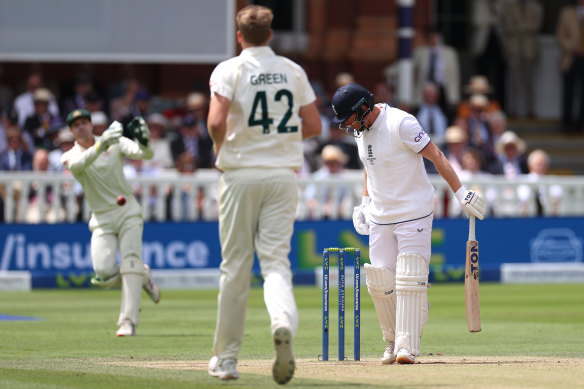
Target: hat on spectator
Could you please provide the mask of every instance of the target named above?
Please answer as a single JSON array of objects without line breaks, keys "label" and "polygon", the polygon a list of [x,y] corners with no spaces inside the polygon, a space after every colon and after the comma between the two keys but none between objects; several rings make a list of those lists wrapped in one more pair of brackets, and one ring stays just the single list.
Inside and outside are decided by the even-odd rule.
[{"label": "hat on spectator", "polygon": [[200,92],[193,92],[188,95],[187,100],[187,105],[188,109],[192,109],[190,110],[203,108],[207,105],[207,100],[204,94]]},{"label": "hat on spectator", "polygon": [[338,162],[342,165],[345,165],[347,163],[348,159],[347,155],[337,146],[333,145],[328,145],[323,148],[321,155],[323,162]]},{"label": "hat on spectator", "polygon": [[76,109],[69,113],[66,119],[67,124],[70,126],[76,119],[81,118],[86,118],[90,120],[91,122],[91,114],[85,109]]},{"label": "hat on spectator", "polygon": [[190,127],[196,125],[197,121],[195,117],[196,116],[190,115],[192,114],[188,114],[184,116],[182,122],[183,126]]},{"label": "hat on spectator", "polygon": [[108,123],[108,119],[106,114],[102,111],[95,111],[91,116],[92,124],[95,125],[107,125]]},{"label": "hat on spectator", "polygon": [[51,101],[52,96],[51,92],[48,89],[44,88],[39,88],[34,92],[33,99],[34,101],[47,102],[47,103]]},{"label": "hat on spectator", "polygon": [[168,122],[167,120],[162,114],[158,113],[152,113],[152,114],[148,116],[146,121],[148,125],[158,125],[164,128],[165,129],[167,128]]},{"label": "hat on spectator", "polygon": [[492,89],[490,85],[487,77],[480,75],[476,75],[471,77],[469,84],[464,87],[467,93],[475,94],[473,93],[486,94],[492,92]]},{"label": "hat on spectator", "polygon": [[511,144],[515,146],[519,154],[524,153],[526,149],[526,145],[524,141],[520,138],[518,136],[515,132],[511,131],[505,131],[501,136],[498,141],[496,145],[497,153],[502,154],[505,147],[506,146]]},{"label": "hat on spectator", "polygon": [[70,142],[74,142],[75,139],[73,134],[71,132],[68,127],[64,127],[59,130],[57,138],[58,145],[59,144]]},{"label": "hat on spectator", "polygon": [[355,82],[355,78],[354,77],[351,73],[347,72],[341,72],[336,76],[335,80],[335,84],[337,88],[347,84],[353,83]]},{"label": "hat on spectator", "polygon": [[445,142],[448,143],[466,143],[468,139],[466,133],[464,129],[458,126],[451,126],[446,129],[445,136]]}]

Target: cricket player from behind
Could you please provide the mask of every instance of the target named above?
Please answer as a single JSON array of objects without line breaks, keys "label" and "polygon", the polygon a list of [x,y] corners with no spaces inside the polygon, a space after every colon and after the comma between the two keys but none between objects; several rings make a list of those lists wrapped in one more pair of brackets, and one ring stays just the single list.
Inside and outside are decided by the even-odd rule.
[{"label": "cricket player from behind", "polygon": [[[128,127],[138,142],[122,137],[122,125],[115,120],[100,137],[95,137],[92,132],[91,115],[86,109],[77,109],[68,114],[66,120],[75,139],[74,147],[62,155],[61,161],[65,168],[70,171],[83,188],[84,194],[92,213],[89,225],[91,233],[91,255],[93,267],[96,275],[90,282],[104,288],[121,287],[122,296],[121,307],[118,321],[119,329],[116,334],[118,337],[135,335],[135,328],[138,324],[142,291],[143,288],[154,302],[158,303],[161,295],[159,286],[153,282],[151,269],[142,262],[142,245],[143,223],[141,208],[133,195],[133,191],[123,173],[123,158],[140,159],[149,159],[154,156],[149,140],[149,130],[144,120],[139,117],[133,118]],[[116,255],[119,248],[120,264],[116,264]],[[127,201],[116,201],[122,195]]]},{"label": "cricket player from behind", "polygon": [[361,85],[353,83],[341,86],[332,97],[332,107],[335,114],[333,122],[356,138],[360,157],[364,167],[364,186],[362,204],[354,208],[353,219],[354,227],[359,234],[369,235],[370,264],[364,265],[368,290],[372,298],[381,327],[383,338],[387,343],[381,362],[385,364],[412,364],[420,351],[421,334],[428,318],[429,307],[427,295],[434,202],[433,197],[433,188],[426,173],[422,157],[431,161],[439,173],[449,185],[465,212],[482,220],[484,216],[484,199],[478,194],[464,187],[449,162],[421,127],[414,116],[385,104],[374,104],[373,95]]},{"label": "cricket player from behind", "polygon": [[295,171],[301,168],[303,162],[302,139],[320,134],[321,124],[315,101],[315,95],[304,70],[297,64],[287,58],[276,55],[268,45],[273,33],[271,27],[273,15],[271,10],[263,6],[249,5],[236,14],[237,39],[243,49],[240,55],[218,64],[210,76],[211,97],[208,118],[208,127],[217,156],[216,165],[223,173],[218,183],[219,215],[219,234],[222,256],[216,328],[213,343],[214,354],[209,363],[209,375],[225,380],[238,379],[237,358],[243,340],[246,309],[255,250],[263,278],[264,299],[271,322],[271,332],[276,354],[272,370],[274,381],[283,385],[293,377],[295,367],[292,346],[298,323],[298,313],[293,293],[289,254],[298,197]]}]

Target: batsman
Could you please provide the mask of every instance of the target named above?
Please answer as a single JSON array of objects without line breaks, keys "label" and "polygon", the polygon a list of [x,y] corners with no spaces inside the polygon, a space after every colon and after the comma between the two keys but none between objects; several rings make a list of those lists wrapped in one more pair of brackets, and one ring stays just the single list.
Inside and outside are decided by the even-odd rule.
[{"label": "batsman", "polygon": [[382,364],[413,364],[419,354],[421,335],[428,318],[429,306],[427,295],[434,202],[434,190],[425,171],[423,158],[430,160],[450,187],[467,215],[472,215],[482,220],[485,212],[483,198],[477,193],[464,187],[449,162],[412,115],[384,103],[375,105],[373,95],[361,85],[353,83],[341,86],[332,97],[333,121],[342,130],[355,137],[360,158],[364,166],[364,184],[362,204],[354,208],[353,221],[356,231],[362,235],[369,235],[370,265],[365,263],[366,283],[377,313],[386,347],[381,360]]},{"label": "batsman", "polygon": [[[143,118],[133,118],[128,127],[138,142],[122,136],[122,125],[115,120],[100,137],[94,137],[92,130],[91,115],[86,109],[78,109],[71,112],[66,119],[75,140],[74,147],[62,155],[61,162],[73,175],[81,185],[92,213],[89,225],[91,232],[91,259],[96,276],[91,280],[92,284],[105,288],[121,287],[122,293],[121,306],[118,321],[119,328],[116,333],[117,337],[134,336],[139,317],[142,290],[143,288],[154,302],[158,303],[160,299],[160,287],[153,282],[151,270],[142,260],[142,244],[143,222],[141,207],[134,197],[132,189],[123,173],[123,158],[140,159],[151,159],[154,153],[150,145],[150,132]],[[116,264],[116,255],[119,247],[120,264]]]}]

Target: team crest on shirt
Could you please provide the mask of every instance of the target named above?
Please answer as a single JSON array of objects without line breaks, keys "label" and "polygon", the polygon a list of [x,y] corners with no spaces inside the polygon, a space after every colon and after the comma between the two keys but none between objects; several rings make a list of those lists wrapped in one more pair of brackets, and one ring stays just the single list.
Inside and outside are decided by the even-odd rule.
[{"label": "team crest on shirt", "polygon": [[374,161],[377,159],[374,156],[372,146],[370,143],[368,146],[367,144],[367,159],[370,165],[374,165]]}]

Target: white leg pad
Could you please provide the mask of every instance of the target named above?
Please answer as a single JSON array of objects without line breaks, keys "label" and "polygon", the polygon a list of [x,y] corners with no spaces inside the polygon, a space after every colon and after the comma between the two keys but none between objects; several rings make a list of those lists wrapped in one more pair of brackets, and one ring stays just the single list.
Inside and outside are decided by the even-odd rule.
[{"label": "white leg pad", "polygon": [[121,286],[121,277],[119,272],[103,280],[96,276],[91,279],[91,284],[98,286],[104,289],[109,289],[116,288]]},{"label": "white leg pad", "polygon": [[366,280],[368,291],[372,298],[379,319],[384,341],[395,341],[396,311],[395,275],[388,269],[384,267],[373,266],[369,264],[365,264]]},{"label": "white leg pad", "polygon": [[428,266],[424,258],[418,254],[408,253],[400,253],[397,260],[396,277],[397,305],[396,316],[396,341],[395,350],[396,354],[402,347],[406,349],[415,356],[418,356],[420,351],[420,339],[422,330],[428,317],[428,304],[427,295],[428,273]]},{"label": "white leg pad", "polygon": [[136,327],[138,324],[142,292],[145,276],[144,269],[144,265],[141,259],[136,257],[129,257],[121,260],[120,269],[122,284],[122,290],[120,314],[118,322],[119,326],[124,319],[130,319]]}]

